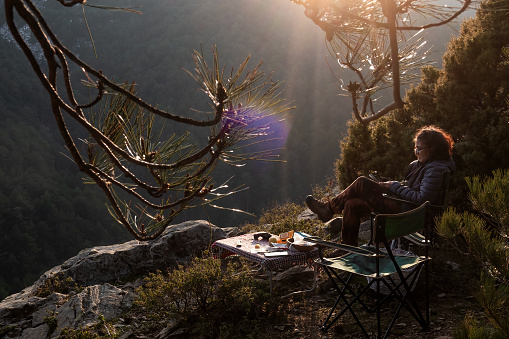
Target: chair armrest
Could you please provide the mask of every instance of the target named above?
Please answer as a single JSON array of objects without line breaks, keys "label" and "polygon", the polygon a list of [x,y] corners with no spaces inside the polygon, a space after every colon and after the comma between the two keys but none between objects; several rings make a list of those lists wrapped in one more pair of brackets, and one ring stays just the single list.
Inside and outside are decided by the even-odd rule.
[{"label": "chair armrest", "polygon": [[349,245],[334,243],[335,242],[326,241],[318,237],[314,236],[313,237],[309,237],[305,240],[319,245],[336,249],[338,249],[361,255],[368,256],[373,256],[375,253],[372,251],[367,249]]},{"label": "chair armrest", "polygon": [[[385,194],[383,194],[384,198],[396,201],[407,204],[419,207],[421,204],[395,197]],[[436,205],[430,204],[429,207],[431,209],[442,209],[445,207],[442,205]]]},{"label": "chair armrest", "polygon": [[431,246],[431,242],[430,240],[426,240],[424,236],[419,233],[414,233],[406,236],[404,236],[404,238],[417,245],[422,246]]},{"label": "chair armrest", "polygon": [[384,198],[396,201],[403,203],[412,205],[416,207],[418,207],[422,204],[417,203],[402,199],[385,194],[383,194]]}]

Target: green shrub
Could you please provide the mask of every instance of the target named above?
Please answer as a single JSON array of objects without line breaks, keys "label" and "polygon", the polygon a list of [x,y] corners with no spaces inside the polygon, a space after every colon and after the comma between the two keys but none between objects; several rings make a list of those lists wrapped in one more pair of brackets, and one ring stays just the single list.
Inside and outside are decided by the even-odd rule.
[{"label": "green shrub", "polygon": [[1,338],[12,330],[16,328],[13,326],[1,326],[0,324],[0,338]]},{"label": "green shrub", "polygon": [[[105,339],[109,338],[110,339],[117,338],[119,334],[116,329],[111,323],[107,323],[105,318],[102,314],[98,314],[99,322],[92,326],[88,327],[80,327],[75,329],[64,327],[59,336],[60,339],[97,339],[101,338]],[[57,324],[55,319],[55,328]]]},{"label": "green shrub", "polygon": [[55,276],[48,277],[41,286],[38,287],[34,294],[36,296],[41,297],[45,297],[50,295],[55,292],[65,294],[67,294],[72,291],[81,292],[84,288],[80,286],[70,277],[64,279],[62,275],[53,275]]},{"label": "green shrub", "polygon": [[476,297],[483,307],[486,316],[493,328],[481,327],[473,316],[468,316],[465,321],[455,334],[455,338],[488,338],[509,337],[509,249],[507,237],[509,206],[509,170],[502,171],[498,170],[493,172],[493,176],[482,179],[478,177],[465,178],[470,189],[470,198],[477,213],[469,212],[457,213],[453,208],[447,209],[437,224],[437,229],[440,234],[458,244],[458,239],[464,242],[470,255],[478,261],[483,269]]},{"label": "green shrub", "polygon": [[277,235],[281,233],[293,230],[294,231],[298,231],[313,235],[323,236],[323,232],[319,226],[321,223],[315,220],[298,220],[298,215],[302,213],[306,208],[302,206],[291,202],[287,202],[282,204],[274,203],[270,208],[263,210],[260,218],[258,224],[248,224],[243,226],[242,230],[246,232],[253,231],[265,231]]},{"label": "green shrub", "polygon": [[493,171],[493,177],[487,177],[482,180],[478,177],[466,178],[468,185],[471,189],[470,197],[476,212],[456,212],[454,208],[448,208],[437,224],[437,230],[442,236],[455,241],[459,238],[465,241],[468,247],[468,252],[473,255],[490,275],[499,280],[509,284],[509,249],[507,245],[507,226],[509,210],[509,170],[501,171]]},{"label": "green shrub", "polygon": [[508,338],[501,333],[491,328],[488,328],[481,325],[479,323],[472,314],[468,314],[465,318],[463,322],[459,327],[454,330],[453,335],[453,339],[466,339],[464,338],[473,339],[484,339],[488,338],[495,339],[499,339]]},{"label": "green shrub", "polygon": [[501,283],[497,281],[490,275],[482,274],[481,279],[480,290],[477,297],[483,307],[488,318],[492,325],[497,331],[497,333],[504,334],[505,338],[509,337],[509,285],[506,283]]},{"label": "green shrub", "polygon": [[61,339],[96,339],[100,338],[100,336],[92,331],[92,329],[87,328],[83,329],[85,328],[74,329],[64,328],[61,333],[59,337]]},{"label": "green shrub", "polygon": [[58,326],[58,322],[56,318],[54,313],[47,312],[49,313],[48,316],[44,317],[44,321],[43,322],[49,326],[48,335],[52,334]]},{"label": "green shrub", "polygon": [[470,192],[469,197],[476,209],[492,217],[494,222],[501,229],[497,230],[502,234],[507,235],[509,234],[509,193],[509,175],[508,170],[503,170],[500,169],[493,171],[493,177],[488,180],[483,180],[478,176],[471,178],[465,178]]},{"label": "green shrub", "polygon": [[[194,334],[209,337],[217,337],[224,336],[222,332],[246,336],[242,332],[244,328],[249,328],[251,333],[259,321],[274,314],[268,302],[270,295],[267,290],[267,286],[256,281],[246,268],[235,269],[233,265],[229,264],[222,268],[220,260],[205,256],[204,258],[195,258],[188,266],[182,266],[167,275],[160,272],[150,274],[145,280],[145,286],[138,290],[137,304],[145,308],[154,319],[171,317],[180,322],[191,323]],[[229,326],[224,324],[235,324],[235,326]]]}]

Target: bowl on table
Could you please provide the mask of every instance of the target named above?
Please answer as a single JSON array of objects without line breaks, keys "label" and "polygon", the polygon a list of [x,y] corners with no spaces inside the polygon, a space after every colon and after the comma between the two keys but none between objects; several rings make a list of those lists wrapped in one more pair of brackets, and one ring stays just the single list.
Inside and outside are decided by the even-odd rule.
[{"label": "bowl on table", "polygon": [[308,242],[304,240],[300,240],[296,241],[292,238],[291,238],[287,240],[290,250],[294,250],[302,252],[307,252],[312,250],[315,249],[315,245],[312,243]]}]

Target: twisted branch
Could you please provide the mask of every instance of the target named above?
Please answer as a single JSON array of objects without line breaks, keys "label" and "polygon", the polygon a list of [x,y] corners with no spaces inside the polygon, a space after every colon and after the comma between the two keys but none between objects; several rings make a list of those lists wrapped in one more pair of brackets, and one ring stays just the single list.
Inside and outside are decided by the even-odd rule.
[{"label": "twisted branch", "polygon": [[[204,198],[212,189],[210,175],[220,159],[227,159],[224,153],[236,151],[234,146],[257,135],[263,135],[267,127],[256,122],[274,114],[280,114],[290,109],[279,96],[278,90],[280,83],[274,83],[259,70],[261,63],[239,81],[249,59],[244,62],[236,73],[225,79],[220,69],[216,50],[214,50],[213,70],[209,68],[202,54],[195,52],[196,74],[191,74],[213,103],[213,119],[197,120],[177,115],[158,109],[142,100],[135,92],[134,85],[117,84],[104,75],[102,71],[94,69],[75,55],[63,45],[49,27],[32,0],[5,0],[4,4],[8,26],[15,40],[27,58],[38,79],[50,96],[52,110],[59,130],[72,158],[83,173],[103,191],[110,205],[110,211],[117,221],[124,226],[133,237],[139,240],[147,240],[157,238],[178,214],[190,207],[193,201]],[[204,147],[199,148],[194,145],[186,146],[187,137],[161,142],[151,133],[154,114],[170,121],[198,127],[210,127],[211,133]],[[80,104],[73,91],[69,64],[82,68],[89,77],[88,85],[97,89],[97,94],[88,103]],[[23,39],[15,23],[15,13],[26,23],[42,50],[48,70],[44,72],[27,44]],[[88,162],[83,157],[66,125],[66,118],[72,118],[90,134],[87,143]],[[259,152],[253,155],[232,155],[236,161],[243,159],[259,159],[268,152]],[[57,0],[65,7],[85,4],[83,0]],[[63,78],[63,98],[56,80],[59,75]],[[149,172],[151,179],[145,180],[138,174],[141,170]],[[127,198],[136,200],[135,210]],[[238,109],[232,110],[233,105],[238,105]]]}]

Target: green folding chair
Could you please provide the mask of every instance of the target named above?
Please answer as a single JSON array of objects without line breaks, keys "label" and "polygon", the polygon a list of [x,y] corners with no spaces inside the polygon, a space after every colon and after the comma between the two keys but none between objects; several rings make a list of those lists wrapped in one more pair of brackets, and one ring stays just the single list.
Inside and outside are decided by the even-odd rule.
[{"label": "green folding chair", "polygon": [[[317,237],[310,237],[305,240],[318,244],[320,256],[315,263],[324,269],[338,293],[338,296],[321,328],[325,332],[339,319],[349,311],[366,337],[371,337],[353,307],[359,305],[365,312],[376,313],[377,326],[376,330],[377,338],[386,338],[389,334],[402,309],[405,308],[417,321],[426,332],[429,328],[428,271],[427,264],[429,259],[428,250],[430,243],[428,239],[428,213],[429,201],[410,211],[397,214],[379,214],[374,218],[373,244],[357,247],[330,242]],[[416,245],[425,247],[425,256],[411,256],[394,253],[390,246],[389,241],[403,236]],[[424,267],[425,283],[424,290],[425,296],[424,315],[412,292]],[[382,337],[381,318],[381,308],[395,300],[399,301],[391,320]],[[337,258],[323,258],[323,247],[328,247],[344,250],[350,253]],[[366,282],[361,289],[356,290],[351,286],[352,278],[356,275],[367,277],[372,279],[361,279]],[[390,292],[384,296],[380,293],[383,284],[385,290]],[[367,293],[372,290],[376,291],[374,298]],[[339,274],[347,271],[346,279]]]}]

